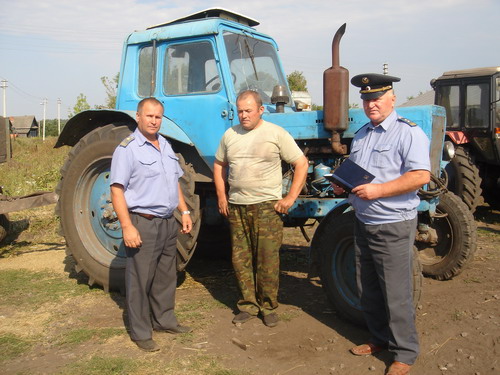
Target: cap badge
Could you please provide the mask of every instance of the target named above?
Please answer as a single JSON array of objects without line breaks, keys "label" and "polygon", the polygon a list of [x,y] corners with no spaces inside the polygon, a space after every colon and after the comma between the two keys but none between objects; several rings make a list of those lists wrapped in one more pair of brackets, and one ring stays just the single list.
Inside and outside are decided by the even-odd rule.
[{"label": "cap badge", "polygon": [[363,84],[366,84],[370,82],[369,78],[367,77],[363,77],[361,81],[362,81]]}]

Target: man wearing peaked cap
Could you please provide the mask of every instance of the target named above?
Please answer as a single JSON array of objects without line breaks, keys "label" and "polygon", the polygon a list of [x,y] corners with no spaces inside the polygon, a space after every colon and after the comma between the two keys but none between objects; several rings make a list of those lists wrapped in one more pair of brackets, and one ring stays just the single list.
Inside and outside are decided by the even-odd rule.
[{"label": "man wearing peaked cap", "polygon": [[361,94],[361,99],[365,100],[369,100],[376,99],[381,96],[385,94],[388,90],[394,89],[392,83],[400,81],[400,78],[392,76],[374,73],[370,73],[366,74],[362,74],[355,76],[351,79],[351,83],[355,86],[361,88],[360,92]]},{"label": "man wearing peaked cap", "polygon": [[428,152],[421,152],[429,149],[429,140],[423,131],[414,123],[398,116],[395,110],[394,82],[399,82],[400,78],[379,74],[359,74],[350,80],[353,85],[359,87],[365,113],[370,121],[357,132],[353,140],[349,158],[376,176],[372,183],[358,186],[349,195],[349,200],[356,213],[355,234],[355,247],[358,288],[362,310],[371,336],[367,343],[352,348],[351,352],[356,355],[369,355],[387,349],[395,356],[388,370],[388,375],[407,375],[419,352],[418,336],[416,330],[412,291],[412,262],[413,246],[417,224],[418,189],[430,181],[430,161]]}]

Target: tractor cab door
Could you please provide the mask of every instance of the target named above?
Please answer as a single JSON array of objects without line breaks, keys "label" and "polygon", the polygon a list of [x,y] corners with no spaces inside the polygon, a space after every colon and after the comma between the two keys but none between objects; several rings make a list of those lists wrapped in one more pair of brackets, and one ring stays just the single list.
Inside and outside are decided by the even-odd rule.
[{"label": "tractor cab door", "polygon": [[209,166],[213,165],[215,151],[225,130],[232,125],[234,114],[229,103],[225,78],[222,73],[214,38],[207,37],[179,43],[174,40],[167,43],[159,50],[163,56],[161,62],[163,69],[159,72],[161,81],[161,95],[165,105],[165,115],[179,126],[187,135]]},{"label": "tractor cab door", "polygon": [[463,132],[476,152],[474,153],[478,159],[486,161],[490,163],[497,163],[499,159],[498,148],[495,139],[495,106],[493,103],[497,94],[495,88],[491,84],[491,77],[475,77],[466,79],[452,80],[448,80],[444,83],[440,84],[437,89],[436,104],[446,108],[447,122],[447,131],[459,131]]},{"label": "tractor cab door", "polygon": [[162,124],[161,133],[174,138],[181,132],[183,136],[176,139],[192,144],[209,167],[213,165],[215,151],[225,130],[232,125],[234,118],[234,112],[229,104],[227,90],[227,83],[220,67],[220,61],[213,37],[207,36],[184,40],[174,40],[161,41],[154,45],[143,46],[139,54],[139,70],[138,89],[139,97],[154,96],[164,104],[164,115],[166,119]]}]

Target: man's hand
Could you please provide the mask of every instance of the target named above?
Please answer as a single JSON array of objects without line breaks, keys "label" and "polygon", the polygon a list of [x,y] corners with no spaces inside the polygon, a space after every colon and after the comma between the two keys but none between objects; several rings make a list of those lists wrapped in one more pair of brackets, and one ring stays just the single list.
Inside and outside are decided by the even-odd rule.
[{"label": "man's hand", "polygon": [[181,233],[187,234],[188,232],[189,234],[192,229],[192,220],[189,214],[183,214],[182,217],[182,224]]},{"label": "man's hand", "polygon": [[132,248],[140,248],[142,244],[142,241],[139,233],[137,229],[132,225],[128,225],[130,226],[122,227],[122,229],[124,242],[125,246]]},{"label": "man's hand", "polygon": [[377,199],[382,197],[383,192],[381,184],[371,184],[373,183],[369,184],[360,185],[352,189],[352,194],[354,194],[358,197],[365,200],[372,200]]},{"label": "man's hand", "polygon": [[274,206],[274,209],[279,213],[283,214],[287,214],[290,207],[294,204],[295,201],[296,200],[287,196],[277,202]]},{"label": "man's hand", "polygon": [[227,196],[226,197],[218,199],[218,205],[219,213],[224,216],[227,217],[229,216],[229,210]]}]

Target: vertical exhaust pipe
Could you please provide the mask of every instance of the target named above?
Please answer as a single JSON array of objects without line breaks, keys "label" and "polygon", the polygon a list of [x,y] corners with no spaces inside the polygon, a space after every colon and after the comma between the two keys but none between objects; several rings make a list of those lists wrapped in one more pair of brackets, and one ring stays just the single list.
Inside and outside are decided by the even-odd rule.
[{"label": "vertical exhaust pipe", "polygon": [[348,105],[349,83],[349,71],[340,65],[339,50],[340,41],[346,29],[346,24],[343,24],[336,32],[332,42],[332,66],[323,72],[323,101],[324,125],[325,129],[332,132],[331,145],[333,152],[338,155],[345,155],[347,152],[347,146],[341,143],[341,135],[348,127]]}]

